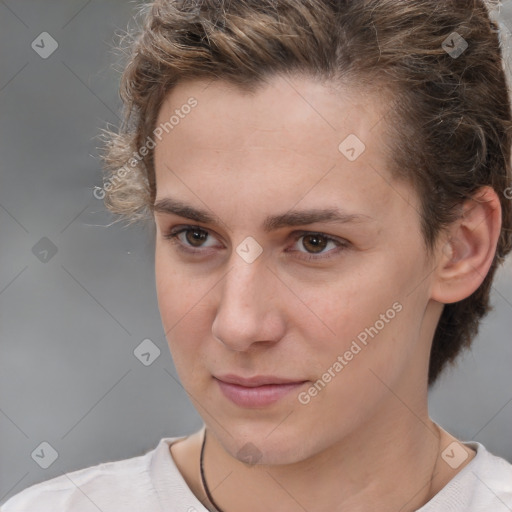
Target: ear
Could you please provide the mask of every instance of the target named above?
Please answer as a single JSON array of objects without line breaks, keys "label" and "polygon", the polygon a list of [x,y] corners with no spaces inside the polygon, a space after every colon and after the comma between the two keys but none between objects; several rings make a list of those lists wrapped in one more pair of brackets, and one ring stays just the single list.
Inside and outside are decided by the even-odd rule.
[{"label": "ear", "polygon": [[493,261],[502,225],[502,212],[499,198],[494,190],[489,185],[479,189],[472,198],[467,200],[463,203],[461,216],[448,227],[438,245],[436,259],[438,263],[431,284],[431,298],[445,304],[457,302],[469,297],[481,284],[485,278]]}]

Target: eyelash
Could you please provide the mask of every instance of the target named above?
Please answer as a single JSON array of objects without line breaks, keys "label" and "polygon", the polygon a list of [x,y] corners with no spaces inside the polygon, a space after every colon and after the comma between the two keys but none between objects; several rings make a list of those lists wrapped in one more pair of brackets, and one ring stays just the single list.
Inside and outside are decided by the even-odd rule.
[{"label": "eyelash", "polygon": [[[301,254],[306,254],[306,256],[299,256],[299,259],[307,261],[316,261],[329,258],[334,257],[331,253],[337,254],[347,248],[348,248],[348,242],[339,240],[323,233],[311,231],[302,231],[294,233],[294,244],[301,238],[307,235],[317,235],[323,238],[329,242],[333,242],[338,245],[337,249],[333,249],[318,256],[311,253],[303,253],[300,251],[290,251],[293,252],[298,252]],[[178,238],[179,235],[184,232],[196,230],[206,233],[210,235],[209,231],[199,226],[187,226],[183,227],[174,228],[164,235],[163,237],[175,245],[181,251],[188,254],[197,255],[206,251],[196,248],[193,249],[184,245]]]}]

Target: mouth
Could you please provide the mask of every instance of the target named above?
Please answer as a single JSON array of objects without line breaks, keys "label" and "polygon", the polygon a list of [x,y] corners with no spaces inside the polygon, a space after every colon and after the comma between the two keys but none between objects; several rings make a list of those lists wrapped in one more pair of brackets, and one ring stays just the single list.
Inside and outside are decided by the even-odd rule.
[{"label": "mouth", "polygon": [[307,380],[290,379],[273,376],[257,376],[249,378],[245,378],[230,374],[214,378],[224,396],[236,405],[241,407],[256,408],[264,407],[273,404],[288,395],[291,391],[296,390],[305,384]]}]

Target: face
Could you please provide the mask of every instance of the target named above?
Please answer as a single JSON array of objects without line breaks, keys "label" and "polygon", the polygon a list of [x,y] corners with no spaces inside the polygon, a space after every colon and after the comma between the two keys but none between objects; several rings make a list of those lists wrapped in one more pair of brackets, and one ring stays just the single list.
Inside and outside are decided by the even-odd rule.
[{"label": "face", "polygon": [[[403,395],[425,390],[429,345],[435,324],[429,296],[429,263],[420,229],[419,199],[409,184],[394,181],[386,167],[384,129],[385,98],[361,96],[354,90],[335,89],[305,78],[285,79],[277,77],[251,96],[224,82],[185,81],[171,91],[160,111],[158,125],[176,117],[162,134],[155,150],[157,192],[155,261],[157,294],[161,317],[178,375],[202,418],[226,450],[236,458],[239,448],[250,441],[257,447],[261,464],[291,463],[321,452],[376,419],[389,401],[390,388]],[[294,382],[286,385],[242,387],[218,382],[227,375],[245,377],[265,376]]]}]

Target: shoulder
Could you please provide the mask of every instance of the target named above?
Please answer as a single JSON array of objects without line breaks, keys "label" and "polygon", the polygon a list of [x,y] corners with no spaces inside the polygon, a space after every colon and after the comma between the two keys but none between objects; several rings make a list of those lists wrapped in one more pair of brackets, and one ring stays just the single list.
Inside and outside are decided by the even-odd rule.
[{"label": "shoulder", "polygon": [[478,487],[478,496],[484,504],[488,499],[492,503],[499,501],[503,510],[512,510],[512,464],[504,459],[489,452],[484,446],[479,443],[473,443],[478,446],[477,450],[481,454],[481,458],[472,471],[475,478],[475,483]]},{"label": "shoulder", "polygon": [[106,462],[93,466],[67,473],[29,487],[12,497],[0,508],[0,512],[96,512],[100,510],[107,512],[126,512],[134,510],[151,510],[152,500],[157,502],[150,472],[152,459],[157,449],[162,447],[165,441],[174,438],[162,438],[158,446],[142,455],[121,460]]},{"label": "shoulder", "polygon": [[510,512],[512,508],[512,464],[488,451],[480,442],[465,442],[464,444],[476,450],[476,456],[430,501],[417,512],[436,512],[440,510],[448,512]]}]

